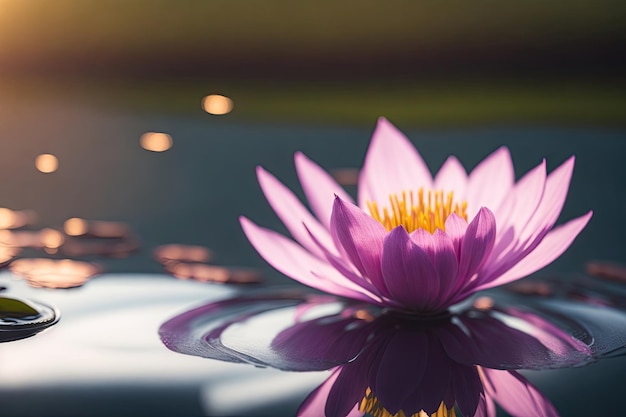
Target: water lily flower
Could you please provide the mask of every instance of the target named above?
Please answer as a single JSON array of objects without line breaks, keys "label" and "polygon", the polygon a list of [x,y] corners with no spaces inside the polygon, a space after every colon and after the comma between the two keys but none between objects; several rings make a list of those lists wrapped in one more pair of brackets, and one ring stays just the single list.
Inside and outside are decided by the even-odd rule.
[{"label": "water lily flower", "polygon": [[385,118],[378,120],[359,178],[357,202],[319,166],[301,153],[294,155],[297,173],[312,212],[285,186],[263,168],[258,167],[257,176],[266,198],[295,240],[261,227],[242,216],[240,221],[246,236],[262,257],[280,272],[306,285],[328,293],[394,309],[423,314],[434,314],[462,301],[478,291],[502,285],[526,276],[549,264],[566,250],[590,219],[591,212],[554,228],[566,198],[574,165],[574,156],[547,175],[545,160],[516,182],[509,149],[501,147],[486,158],[468,174],[457,158],[450,156],[434,177],[411,142]]}]

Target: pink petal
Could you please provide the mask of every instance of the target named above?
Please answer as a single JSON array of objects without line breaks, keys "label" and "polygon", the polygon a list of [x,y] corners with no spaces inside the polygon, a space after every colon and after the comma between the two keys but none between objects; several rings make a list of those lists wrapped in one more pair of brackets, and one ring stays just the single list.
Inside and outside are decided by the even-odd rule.
[{"label": "pink petal", "polygon": [[454,244],[447,234],[438,228],[433,235],[423,229],[418,229],[410,234],[411,240],[428,253],[428,254],[437,274],[439,283],[439,292],[436,298],[440,301],[437,305],[436,309],[445,307],[445,301],[453,290],[457,279],[458,271],[458,262]]},{"label": "pink petal", "polygon": [[[440,281],[440,290],[438,298],[442,302],[450,296],[456,283],[458,275],[458,263],[453,242],[446,233],[440,230],[436,230],[433,236],[435,250],[433,263]],[[440,307],[446,307],[442,305]]]},{"label": "pink petal", "polygon": [[311,235],[312,238],[324,254],[326,259],[337,271],[350,280],[367,291],[378,296],[384,296],[388,297],[389,295],[384,287],[376,287],[362,276],[355,269],[353,265],[344,259],[333,254],[317,240],[315,236]]},{"label": "pink petal", "polygon": [[517,236],[508,236],[508,242],[503,238],[494,251],[491,258],[495,260],[485,272],[483,278],[485,282],[499,276],[534,250],[552,227],[559,215],[566,197],[575,159],[571,158],[550,174],[547,179],[542,199],[533,216],[522,230],[517,232]]},{"label": "pink petal", "polygon": [[460,259],[461,245],[462,241],[467,229],[468,224],[463,218],[452,212],[447,218],[445,224],[446,233],[451,240],[454,246],[455,251],[457,255],[457,259]]},{"label": "pink petal", "polygon": [[358,199],[360,207],[366,207],[369,200],[381,204],[386,203],[390,195],[396,193],[400,195],[402,191],[417,190],[422,187],[432,189],[432,176],[428,168],[415,148],[407,138],[385,118],[379,118],[377,126],[375,130],[360,174],[358,187],[359,193]]},{"label": "pink petal", "polygon": [[349,259],[363,276],[368,279],[377,287],[385,292],[385,284],[382,277],[381,266],[381,257],[384,239],[387,233],[386,229],[377,221],[353,204],[345,202],[336,196],[331,219],[331,233],[337,247],[341,247]]},{"label": "pink petal", "polygon": [[468,204],[468,214],[471,219],[481,206],[496,210],[511,190],[513,186],[515,175],[509,151],[506,147],[501,147],[487,157],[470,173],[466,195],[466,200]]},{"label": "pink petal", "polygon": [[454,194],[455,201],[459,202],[464,200],[468,177],[464,168],[457,158],[453,156],[450,156],[441,167],[434,179],[434,190],[443,190],[444,193],[453,192]]},{"label": "pink petal", "polygon": [[325,227],[320,224],[317,220],[291,191],[272,175],[261,167],[257,167],[257,174],[259,182],[267,200],[275,212],[285,225],[294,239],[308,250],[318,257],[323,258],[323,254],[312,240],[303,223],[306,223],[307,226],[316,237],[327,246],[333,247],[332,241],[330,235]]},{"label": "pink petal", "polygon": [[508,413],[514,417],[559,417],[552,403],[540,393],[532,384],[519,374],[513,371],[504,371],[485,368],[480,368],[484,386],[486,393],[491,397]]},{"label": "pink petal", "polygon": [[535,213],[544,194],[546,179],[546,162],[545,159],[541,163],[522,177],[515,185],[513,192],[515,196],[515,204],[507,219],[507,224],[499,225],[502,229],[510,225],[519,233],[526,225],[529,220]]},{"label": "pink petal", "polygon": [[497,232],[498,240],[491,255],[490,263],[495,264],[504,257],[509,256],[518,241],[519,237],[526,226],[537,210],[544,194],[546,180],[545,159],[542,163],[527,173],[515,186],[511,193],[510,200],[513,200],[513,205],[505,218],[498,218],[500,221]]},{"label": "pink petal", "polygon": [[459,267],[458,273],[462,284],[473,276],[490,254],[494,244],[496,232],[496,221],[492,212],[483,206],[468,226],[461,245]]},{"label": "pink petal", "polygon": [[294,242],[275,232],[258,226],[244,217],[240,217],[240,222],[245,234],[253,246],[266,261],[280,272],[303,284],[329,293],[377,304],[379,302],[370,296],[363,294],[364,290],[343,276],[327,263],[316,257]]},{"label": "pink petal", "polygon": [[392,230],[385,239],[382,256],[382,271],[388,290],[392,297],[408,307],[418,310],[432,307],[439,291],[439,278],[427,252],[414,243],[404,228],[400,226]]},{"label": "pink petal", "polygon": [[330,228],[330,221],[335,194],[343,200],[353,203],[353,200],[337,182],[322,168],[300,152],[297,152],[294,158],[298,176],[305,194],[313,211],[322,224],[328,229]]},{"label": "pink petal", "polygon": [[567,195],[575,161],[574,157],[572,157],[557,168],[548,176],[542,200],[535,213],[532,219],[519,239],[532,241],[536,237],[544,233],[552,227],[560,214]]},{"label": "pink petal", "polygon": [[553,261],[564,252],[587,224],[592,215],[591,211],[586,214],[567,223],[557,227],[547,234],[534,250],[509,270],[493,281],[482,284],[478,289],[484,289],[502,285],[526,276],[544,267]]}]

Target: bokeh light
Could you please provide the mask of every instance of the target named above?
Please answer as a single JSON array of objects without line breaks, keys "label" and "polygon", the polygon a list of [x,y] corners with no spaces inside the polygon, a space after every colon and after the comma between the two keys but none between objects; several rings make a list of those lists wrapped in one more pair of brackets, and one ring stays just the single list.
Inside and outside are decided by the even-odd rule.
[{"label": "bokeh light", "polygon": [[158,262],[164,265],[172,263],[183,262],[194,262],[201,263],[210,261],[214,254],[206,247],[194,245],[172,244],[168,244],[166,245],[162,245],[154,249],[154,256],[157,261]]},{"label": "bokeh light", "polygon": [[163,152],[168,150],[172,147],[173,143],[172,137],[168,134],[160,132],[147,132],[142,135],[140,139],[140,143],[142,148],[149,151],[156,152]]},{"label": "bokeh light", "polygon": [[482,297],[478,297],[474,302],[473,305],[476,309],[485,310],[490,310],[495,304],[494,300],[491,297],[487,296],[480,296]]},{"label": "bokeh light", "polygon": [[330,171],[335,180],[340,184],[346,186],[354,186],[358,184],[358,180],[360,172],[358,168],[341,168]]},{"label": "bokeh light", "polygon": [[0,208],[0,229],[7,229],[12,228],[15,223],[17,219],[17,217],[14,211],[10,209],[6,208]]},{"label": "bokeh light", "polygon": [[63,227],[66,234],[70,236],[80,236],[86,234],[88,230],[88,226],[86,221],[82,219],[78,218],[70,218],[65,221]]},{"label": "bokeh light", "polygon": [[210,114],[217,115],[222,115],[227,114],[231,112],[233,108],[233,101],[229,98],[224,95],[209,95],[203,98],[202,102],[202,106],[205,111]]},{"label": "bokeh light", "polygon": [[35,161],[35,165],[38,170],[43,173],[50,173],[55,172],[58,168],[59,163],[57,157],[51,154],[42,154],[37,156]]},{"label": "bokeh light", "polygon": [[14,261],[10,264],[9,268],[13,273],[27,281],[30,286],[48,288],[71,288],[83,285],[90,278],[100,273],[101,270],[99,266],[92,263],[63,259],[58,260],[42,258],[25,258]]},{"label": "bokeh light", "polygon": [[64,242],[65,238],[61,232],[55,229],[45,228],[40,231],[40,237],[41,243],[45,251],[49,253],[56,253],[59,248]]}]

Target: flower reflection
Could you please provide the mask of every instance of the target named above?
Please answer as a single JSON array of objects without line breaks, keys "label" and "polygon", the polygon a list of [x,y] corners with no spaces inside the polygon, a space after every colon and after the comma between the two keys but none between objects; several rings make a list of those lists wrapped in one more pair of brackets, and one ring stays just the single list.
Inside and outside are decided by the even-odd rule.
[{"label": "flower reflection", "polygon": [[329,379],[310,395],[300,408],[300,415],[318,416],[323,409],[326,416],[343,416],[367,413],[377,417],[404,416],[455,416],[455,406],[463,416],[484,416],[495,415],[494,400],[514,416],[526,417],[556,415],[554,408],[527,380],[514,371],[490,368],[515,367],[520,357],[531,363],[542,358],[560,355],[581,356],[588,352],[587,346],[557,330],[553,336],[542,331],[530,334],[508,326],[490,315],[477,315],[473,316],[444,317],[427,321],[399,317],[383,316],[366,325],[351,317],[326,317],[298,324],[278,335],[273,344],[274,348],[288,357],[303,356],[326,362],[347,362],[334,369]]},{"label": "flower reflection", "polygon": [[[354,416],[367,414],[378,417],[405,416],[495,416],[497,404],[511,415],[520,417],[557,415],[555,408],[531,383],[518,373],[518,369],[541,369],[576,366],[619,353],[626,342],[626,313],[610,308],[601,308],[562,299],[531,298],[503,292],[489,299],[477,299],[478,306],[455,314],[447,313],[425,317],[378,309],[367,304],[348,303],[330,296],[309,296],[289,292],[281,294],[257,294],[204,305],[184,313],[164,323],[159,330],[161,340],[171,350],[182,353],[233,362],[240,362],[292,371],[330,371],[330,376],[304,400],[299,410],[299,416]],[[498,300],[503,300],[508,307],[502,307]]]},{"label": "flower reflection", "polygon": [[433,178],[423,160],[408,140],[386,120],[381,118],[373,136],[358,183],[358,206],[329,174],[301,153],[295,154],[295,162],[301,184],[315,216],[311,214],[292,192],[260,166],[257,171],[259,182],[268,201],[297,243],[241,217],[243,230],[254,247],[276,269],[301,283],[329,293],[395,309],[434,315],[466,299],[475,292],[515,281],[547,265],[566,250],[591,217],[591,212],[553,229],[565,201],[574,164],[573,156],[547,176],[545,160],[515,183],[513,165],[508,150],[502,147],[486,158],[468,175],[458,160],[452,155]]}]

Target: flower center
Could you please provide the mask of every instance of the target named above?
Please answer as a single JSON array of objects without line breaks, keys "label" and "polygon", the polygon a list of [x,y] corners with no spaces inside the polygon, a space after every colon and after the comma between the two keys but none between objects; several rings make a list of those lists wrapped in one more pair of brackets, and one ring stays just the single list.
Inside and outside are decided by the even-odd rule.
[{"label": "flower center", "polygon": [[367,205],[372,217],[378,221],[389,231],[398,226],[402,226],[410,233],[420,228],[424,229],[433,234],[438,228],[445,232],[445,222],[449,215],[454,213],[467,220],[467,202],[455,203],[453,192],[445,194],[443,190],[425,192],[421,187],[417,192],[411,191],[403,191],[401,195],[393,194],[389,196],[390,207],[383,207],[382,214],[377,203],[368,201]]},{"label": "flower center", "polygon": [[[406,414],[402,409],[393,415],[388,411],[384,407],[379,401],[370,388],[367,388],[365,397],[361,401],[359,405],[359,411],[366,413],[374,417],[430,417],[427,413],[422,410],[413,414]],[[448,408],[443,401],[442,401],[437,411],[430,416],[433,417],[457,417],[454,408]]]}]

